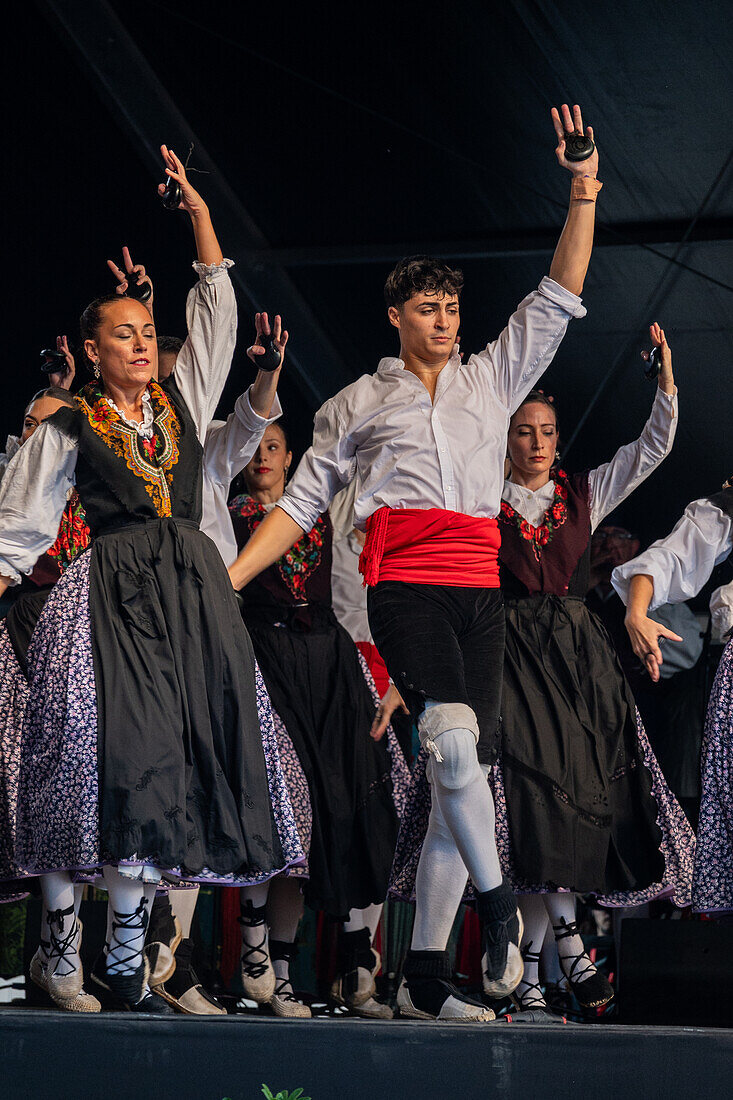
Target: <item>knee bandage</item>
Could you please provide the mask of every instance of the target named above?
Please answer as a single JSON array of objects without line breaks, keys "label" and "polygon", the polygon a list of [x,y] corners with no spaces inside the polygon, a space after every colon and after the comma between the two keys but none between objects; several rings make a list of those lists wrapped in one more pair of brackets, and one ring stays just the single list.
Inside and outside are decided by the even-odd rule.
[{"label": "knee bandage", "polygon": [[474,778],[478,766],[476,750],[479,734],[477,719],[472,709],[464,704],[428,703],[418,722],[418,730],[421,743],[434,758],[430,763],[433,773],[433,764],[438,765],[433,774],[433,778],[442,785],[450,789],[460,789]]}]

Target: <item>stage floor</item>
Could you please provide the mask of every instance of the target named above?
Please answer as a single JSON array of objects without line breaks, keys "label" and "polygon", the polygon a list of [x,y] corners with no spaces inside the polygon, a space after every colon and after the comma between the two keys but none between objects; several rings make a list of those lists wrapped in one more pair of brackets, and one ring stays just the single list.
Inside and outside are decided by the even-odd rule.
[{"label": "stage floor", "polygon": [[129,1014],[74,1015],[42,1010],[0,1009],[0,1096],[5,1100],[85,1100],[92,1097],[107,1100],[169,1100],[261,1100],[263,1082],[275,1093],[300,1088],[313,1100],[453,1100],[562,1098],[566,1100],[611,1100],[707,1098],[729,1094],[733,1077],[733,1030],[602,1025],[444,1025],[398,1021],[390,1023],[343,1018],[301,1022],[243,1016],[210,1019],[191,1017],[135,1017]]}]

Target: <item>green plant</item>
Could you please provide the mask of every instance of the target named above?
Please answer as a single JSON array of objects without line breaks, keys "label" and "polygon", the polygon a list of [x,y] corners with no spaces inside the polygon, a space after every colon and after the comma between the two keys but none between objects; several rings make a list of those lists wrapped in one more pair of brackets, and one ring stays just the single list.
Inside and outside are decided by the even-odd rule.
[{"label": "green plant", "polygon": [[275,1096],[266,1084],[262,1084],[262,1090],[265,1100],[311,1100],[311,1098],[303,1095],[303,1089],[299,1088],[290,1093],[284,1090],[279,1091]]}]

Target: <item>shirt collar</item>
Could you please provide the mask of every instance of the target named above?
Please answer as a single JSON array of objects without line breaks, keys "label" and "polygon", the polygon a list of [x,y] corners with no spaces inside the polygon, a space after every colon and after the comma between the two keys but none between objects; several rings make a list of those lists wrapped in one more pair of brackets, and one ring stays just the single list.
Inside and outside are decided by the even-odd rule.
[{"label": "shirt collar", "polygon": [[[379,361],[377,373],[380,374],[395,373],[400,371],[404,371],[405,367],[404,361],[397,357],[385,357]],[[454,344],[452,354],[443,370],[450,366],[458,367],[462,365],[459,354],[459,343]]]}]

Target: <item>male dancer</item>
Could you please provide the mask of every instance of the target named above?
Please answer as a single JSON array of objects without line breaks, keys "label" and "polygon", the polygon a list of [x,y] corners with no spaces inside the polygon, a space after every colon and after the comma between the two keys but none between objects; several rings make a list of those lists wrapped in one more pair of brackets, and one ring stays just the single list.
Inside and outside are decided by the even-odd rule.
[{"label": "male dancer", "polygon": [[389,320],[400,333],[400,357],[382,359],[375,375],[365,375],[327,402],[315,416],[313,442],[284,495],[228,571],[238,589],[287,551],[315,522],[338,490],[358,476],[353,525],[368,532],[362,560],[372,634],[391,676],[416,721],[422,745],[430,752],[431,818],[418,869],[415,926],[398,1001],[403,1015],[424,1019],[491,1021],[493,1013],[464,997],[452,984],[446,945],[465,884],[446,871],[457,848],[475,886],[482,929],[484,990],[495,998],[512,992],[522,977],[520,918],[512,891],[502,878],[494,838],[494,807],[484,770],[496,757],[504,641],[504,615],[498,577],[498,515],[509,418],[553,358],[570,318],[586,315],[579,298],[591,254],[597,191],[597,153],[579,164],[566,160],[566,135],[584,132],[580,108],[563,105],[561,114],[553,108],[558,162],[573,174],[569,211],[547,278],[519,306],[500,337],[463,365],[456,351],[462,274],[428,257],[405,258],[390,274],[385,289]]}]

